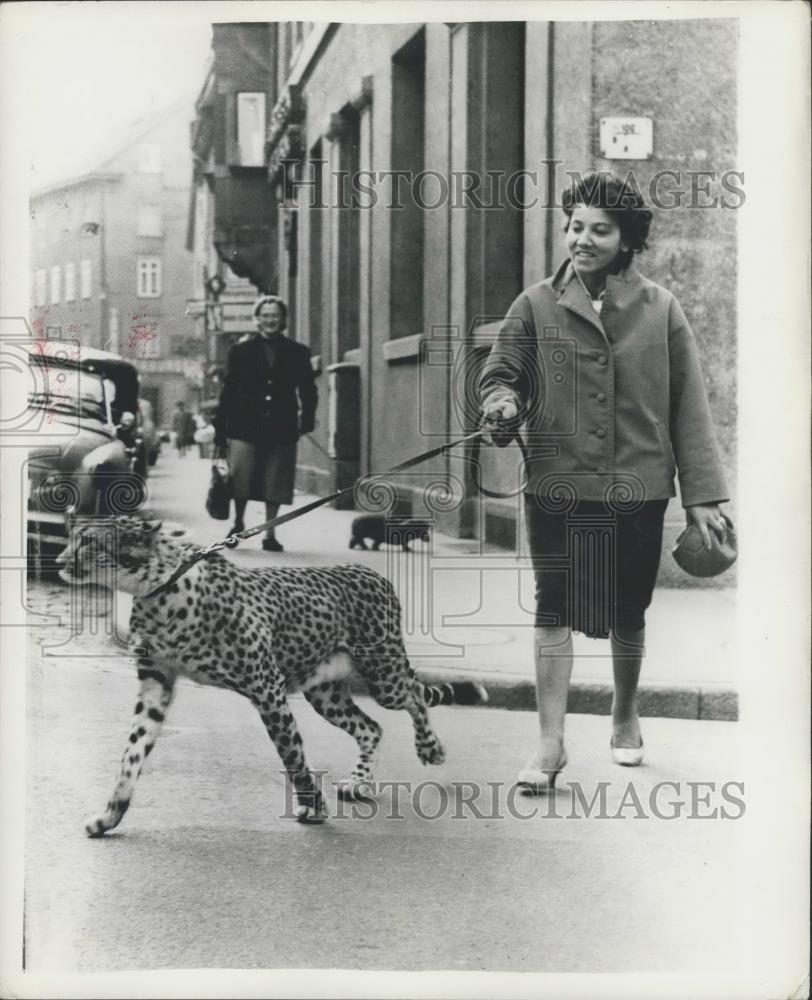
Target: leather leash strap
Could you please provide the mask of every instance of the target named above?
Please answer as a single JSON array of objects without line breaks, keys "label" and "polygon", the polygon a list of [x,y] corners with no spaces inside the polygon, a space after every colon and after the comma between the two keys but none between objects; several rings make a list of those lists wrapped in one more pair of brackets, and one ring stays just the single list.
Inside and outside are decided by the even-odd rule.
[{"label": "leather leash strap", "polygon": [[[472,454],[472,464],[477,466],[482,435],[488,431],[481,429],[464,437],[429,450],[396,465],[384,473],[361,477],[350,485],[271,520],[218,541],[204,548],[180,564],[168,579],[146,594],[143,599],[154,597],[166,591],[198,562],[226,548],[236,548],[241,541],[264,531],[292,521],[353,491],[362,479],[378,479],[410,468],[468,442],[475,442]],[[527,448],[516,428],[511,427],[500,430],[491,430],[494,441],[503,447],[515,439],[521,450],[524,460],[528,458]],[[487,497],[504,498],[515,496],[519,492],[503,493],[488,491],[477,481],[478,490]]]}]

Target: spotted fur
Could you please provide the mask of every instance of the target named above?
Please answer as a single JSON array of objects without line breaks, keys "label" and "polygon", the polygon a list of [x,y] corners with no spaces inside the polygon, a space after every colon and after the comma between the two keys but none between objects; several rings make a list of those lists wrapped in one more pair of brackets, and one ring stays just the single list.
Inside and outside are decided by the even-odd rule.
[{"label": "spotted fur", "polygon": [[116,827],[128,809],[137,778],[156,741],[172,699],[177,678],[183,675],[199,683],[233,689],[251,700],[258,711],[293,786],[297,800],[296,815],[300,821],[320,822],[324,817],[323,799],[307,766],[301,738],[286,696],[299,689],[321,717],[354,737],[361,753],[350,777],[338,784],[339,795],[350,798],[361,796],[372,775],[382,728],[362,711],[350,696],[349,680],[354,672],[362,677],[371,696],[384,708],[408,710],[413,722],[418,759],[427,764],[442,764],[445,751],[430,725],[426,704],[475,704],[488,698],[483,688],[470,682],[435,686],[421,684],[410,667],[402,640],[399,602],[388,580],[360,564],[320,568],[280,568],[240,569],[218,554],[201,560],[163,593],[146,597],[161,582],[167,580],[177,565],[200,548],[163,536],[159,521],[126,516],[76,525],[61,560],[63,578],[74,584],[92,580],[101,570],[115,573],[116,587],[134,595],[130,629],[141,688],[116,787],[103,813],[86,824],[86,833],[95,838]]}]

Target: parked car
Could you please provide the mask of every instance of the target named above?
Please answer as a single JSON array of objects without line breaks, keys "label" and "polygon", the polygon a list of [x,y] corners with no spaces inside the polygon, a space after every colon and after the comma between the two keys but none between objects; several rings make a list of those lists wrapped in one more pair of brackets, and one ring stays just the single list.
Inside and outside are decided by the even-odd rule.
[{"label": "parked car", "polygon": [[159,456],[161,448],[161,438],[155,425],[152,404],[146,399],[138,399],[139,423],[145,447],[147,464],[150,468],[155,465]]},{"label": "parked car", "polygon": [[143,504],[146,494],[145,478],[146,462],[140,475],[136,469],[137,451],[128,440],[127,423],[134,424],[138,398],[138,375],[134,365],[112,353],[83,348],[67,350],[58,340],[32,343],[28,353],[34,384],[27,403],[31,417],[43,439],[43,445],[30,449],[28,464],[28,529],[29,551],[48,556],[63,548],[72,518],[81,514],[100,516],[134,511]]}]

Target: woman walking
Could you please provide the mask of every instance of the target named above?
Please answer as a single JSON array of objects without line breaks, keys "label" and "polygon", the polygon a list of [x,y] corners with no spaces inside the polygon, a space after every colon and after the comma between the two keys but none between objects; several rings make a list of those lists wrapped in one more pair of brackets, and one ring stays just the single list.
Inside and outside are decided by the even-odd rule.
[{"label": "woman walking", "polygon": [[[267,521],[276,518],[280,505],[293,503],[297,442],[300,435],[314,429],[317,394],[308,347],[285,336],[287,309],[283,299],[268,294],[257,300],[253,312],[258,334],[231,347],[215,422],[215,443],[221,455],[227,454],[232,477],[235,508],[235,520],[229,535],[244,530],[245,510],[249,499],[264,501]],[[284,551],[270,528],[262,542],[263,550],[274,552]]]},{"label": "woman walking", "polygon": [[665,510],[677,476],[688,523],[697,525],[709,549],[711,531],[724,535],[724,522],[718,505],[728,499],[695,341],[680,304],[669,291],[640,275],[632,261],[646,246],[652,216],[637,191],[611,174],[589,174],[563,196],[568,258],[553,276],[524,290],[511,306],[483,370],[480,386],[483,417],[489,427],[526,422],[529,452],[524,514],[536,582],[535,663],[541,738],[536,752],[518,776],[518,784],[531,793],[547,792],[568,760],[563,737],[568,690],[573,663],[572,630],[611,640],[614,683],[610,753],[616,764],[635,766],[643,761],[643,740],[635,702],[645,643],[645,612],[650,604],[659,564]]}]

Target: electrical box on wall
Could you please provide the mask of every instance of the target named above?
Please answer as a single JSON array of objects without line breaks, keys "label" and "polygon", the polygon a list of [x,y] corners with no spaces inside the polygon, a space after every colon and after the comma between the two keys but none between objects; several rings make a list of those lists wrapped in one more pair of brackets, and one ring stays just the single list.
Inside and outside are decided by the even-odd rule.
[{"label": "electrical box on wall", "polygon": [[600,119],[600,156],[609,159],[650,159],[653,152],[653,122],[651,118],[635,117],[606,117]]}]

